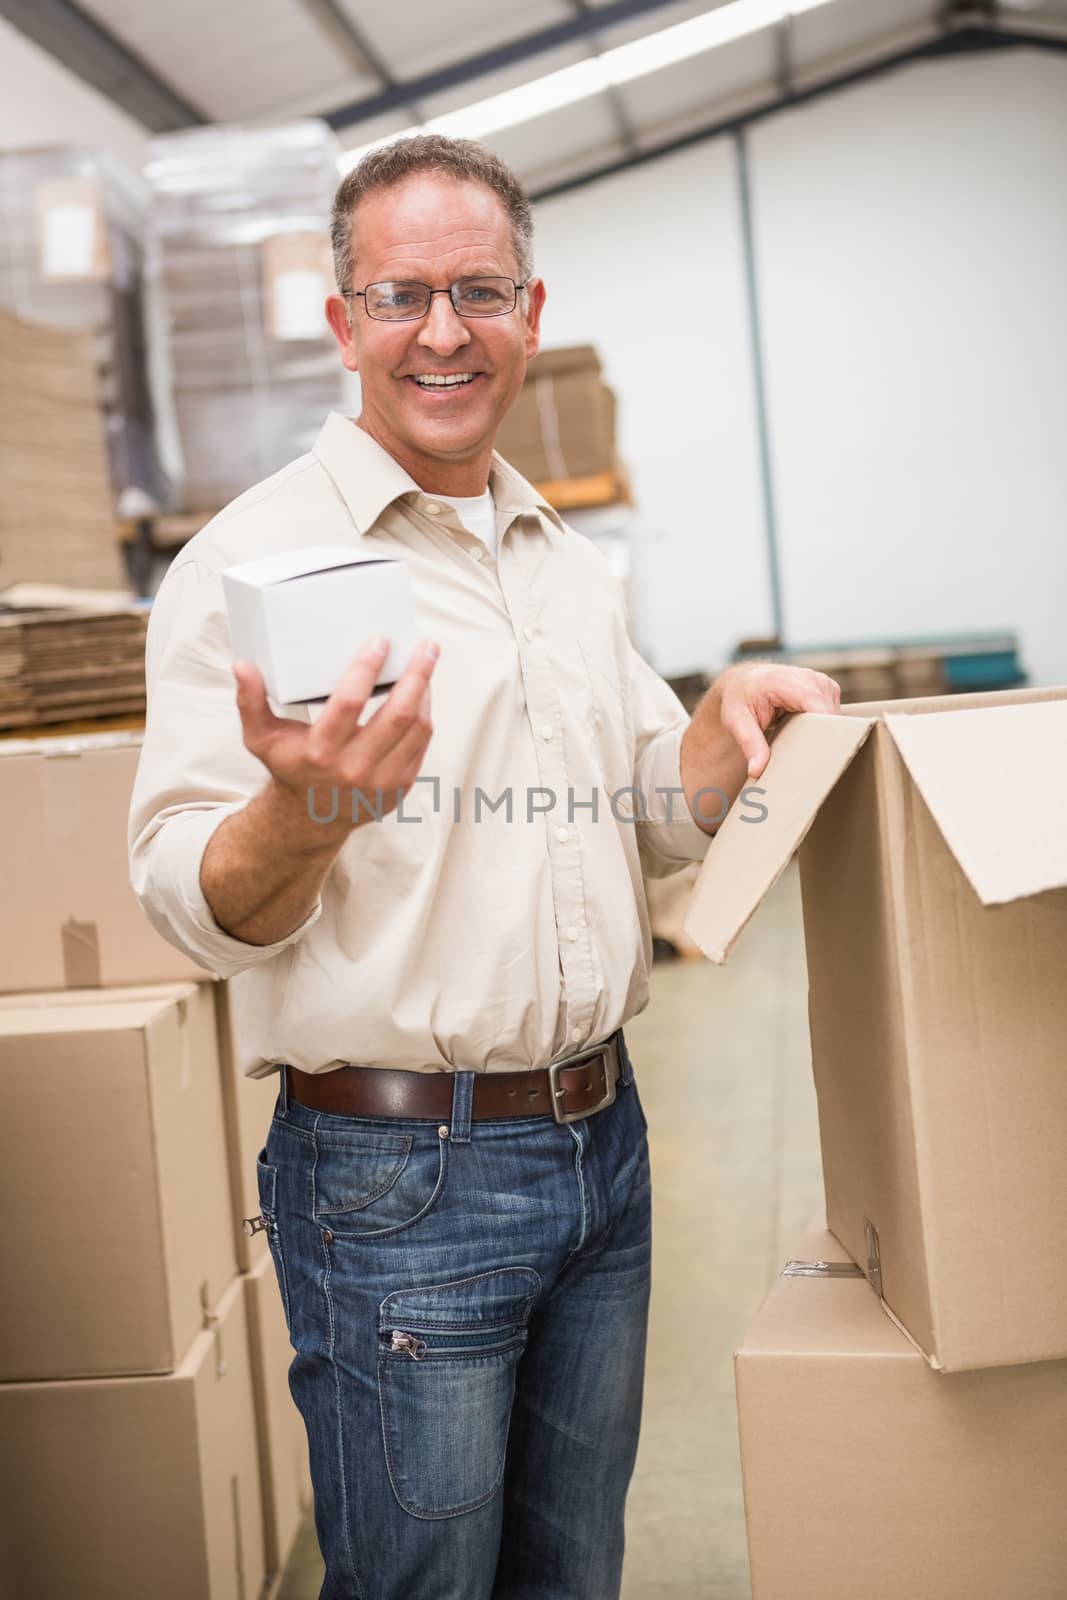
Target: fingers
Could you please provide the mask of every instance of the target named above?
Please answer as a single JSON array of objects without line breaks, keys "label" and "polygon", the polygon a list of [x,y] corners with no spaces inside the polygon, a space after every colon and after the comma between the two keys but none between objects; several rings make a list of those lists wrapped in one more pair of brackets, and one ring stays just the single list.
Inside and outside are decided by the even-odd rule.
[{"label": "fingers", "polygon": [[416,719],[379,760],[376,775],[376,786],[387,792],[408,790],[420,775],[420,767],[432,734],[430,692],[428,687],[424,690]]},{"label": "fingers", "polygon": [[427,744],[432,731],[429,685],[439,652],[438,646],[430,641],[423,641],[414,653],[404,672],[385,699],[368,720],[361,731],[364,737],[366,754],[374,761],[381,761],[402,743],[410,744],[409,735],[415,734],[415,744],[421,738]]},{"label": "fingers", "polygon": [[822,713],[833,713],[840,709],[840,687],[825,674],[807,669],[791,669],[791,675],[782,697],[778,702],[784,709]]},{"label": "fingers", "polygon": [[346,670],[315,725],[317,745],[325,755],[337,753],[353,735],[388,651],[388,640],[378,638],[365,644]]},{"label": "fingers", "polygon": [[746,761],[748,777],[753,780],[762,776],[770,757],[770,749],[766,734],[783,713],[800,712],[835,714],[840,711],[840,687],[827,675],[804,668],[785,666],[761,666],[737,675],[724,693],[721,713],[723,725],[738,745]]},{"label": "fingers", "polygon": [[371,642],[353,661],[312,730],[305,755],[313,768],[325,774],[342,775],[340,782],[358,787],[387,788],[383,762],[410,731],[425,749],[431,730],[429,715],[419,713],[437,657],[439,647],[428,641],[422,641],[396,684],[372,716],[359,723],[388,650],[387,640],[384,649]]},{"label": "fingers", "polygon": [[244,734],[246,747],[254,753],[278,727],[282,721],[270,711],[265,686],[261,673],[251,662],[240,660],[233,663],[233,670],[237,685],[236,700]]},{"label": "fingers", "polygon": [[762,775],[770,756],[770,748],[758,718],[747,704],[741,703],[728,718],[724,708],[723,723],[741,750],[746,761],[748,778],[754,779]]},{"label": "fingers", "polygon": [[833,712],[839,711],[841,706],[841,692],[840,685],[826,674],[817,673],[816,677],[821,680],[825,693],[829,696],[830,708]]}]

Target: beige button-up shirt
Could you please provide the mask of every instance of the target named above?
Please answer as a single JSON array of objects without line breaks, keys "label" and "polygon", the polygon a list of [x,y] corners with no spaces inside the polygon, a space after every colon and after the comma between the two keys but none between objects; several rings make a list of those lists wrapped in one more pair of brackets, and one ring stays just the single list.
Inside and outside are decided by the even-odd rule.
[{"label": "beige button-up shirt", "polygon": [[[131,883],[147,914],[164,937],[230,984],[244,1071],[262,1077],[281,1061],[315,1072],[348,1062],[423,1070],[537,1068],[603,1039],[647,1004],[651,940],[641,873],[663,876],[704,854],[709,838],[692,819],[680,784],[678,748],[688,720],[679,700],[628,642],[621,587],[592,543],[574,531],[498,456],[490,480],[497,511],[497,557],[349,418],[331,413],[312,451],[234,501],[184,547],[168,570],[152,607],[147,644],[148,720],[129,818]],[[268,773],[243,745],[221,578],[224,568],[267,553],[320,544],[348,544],[367,557],[403,558],[411,574],[419,633],[442,646],[431,687],[434,728],[420,778],[396,812],[362,825],[347,839],[308,918],[277,943],[259,947],[232,937],[218,925],[198,883],[201,858],[214,829],[262,788]]]}]

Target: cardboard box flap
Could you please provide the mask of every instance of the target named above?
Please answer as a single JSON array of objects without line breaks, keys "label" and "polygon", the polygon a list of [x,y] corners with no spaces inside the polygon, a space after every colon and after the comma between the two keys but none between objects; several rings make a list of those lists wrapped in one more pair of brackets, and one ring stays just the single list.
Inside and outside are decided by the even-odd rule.
[{"label": "cardboard box flap", "polygon": [[1067,701],[1056,700],[941,713],[933,717],[887,716],[885,722],[914,781],[960,867],[985,905],[1000,904],[1067,885]]},{"label": "cardboard box flap", "polygon": [[757,821],[750,807],[736,801],[710,845],[693,892],[685,929],[710,959],[721,965],[759,904],[778,879],[811,826],[822,803],[869,734],[875,720],[807,713],[788,718],[773,740],[770,761],[756,789],[767,815]]}]

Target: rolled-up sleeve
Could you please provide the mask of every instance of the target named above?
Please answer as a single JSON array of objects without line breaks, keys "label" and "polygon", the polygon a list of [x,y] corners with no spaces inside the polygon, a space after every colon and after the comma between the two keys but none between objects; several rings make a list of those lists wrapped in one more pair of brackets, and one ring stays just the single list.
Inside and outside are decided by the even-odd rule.
[{"label": "rolled-up sleeve", "polygon": [[200,866],[209,839],[226,818],[242,808],[265,785],[267,769],[244,747],[220,573],[205,562],[180,555],[163,579],[150,613],[146,653],[147,707],[145,735],[132,796],[128,827],[130,883],[150,922],[165,939],[212,973],[227,978],[272,957],[300,939],[322,915],[320,899],[306,919],[283,939],[268,945],[253,945],[233,937],[218,924],[200,886]]},{"label": "rolled-up sleeve", "polygon": [[629,680],[635,747],[634,785],[639,795],[636,824],[639,853],[645,877],[663,878],[693,862],[703,860],[711,837],[700,828],[689,811],[680,774],[680,747],[690,719],[677,696],[631,645],[629,656]]}]

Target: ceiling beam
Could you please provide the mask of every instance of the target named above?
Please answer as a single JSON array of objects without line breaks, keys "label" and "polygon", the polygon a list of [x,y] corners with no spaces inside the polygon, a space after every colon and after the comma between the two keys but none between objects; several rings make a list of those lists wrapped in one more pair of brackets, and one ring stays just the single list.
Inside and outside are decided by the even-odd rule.
[{"label": "ceiling beam", "polygon": [[674,0],[610,0],[605,4],[579,13],[562,22],[526,35],[408,81],[403,81],[377,94],[321,114],[334,129],[344,129],[387,113],[414,101],[420,101],[591,35],[614,25],[663,8]]},{"label": "ceiling beam", "polygon": [[[612,83],[605,91],[605,96],[623,148],[627,155],[636,155],[640,148],[635,127],[626,106],[624,98],[618,86]],[[571,0],[572,8],[576,15],[589,15],[594,9],[588,0]],[[599,42],[593,36],[588,39],[589,55],[594,58],[602,53]]]},{"label": "ceiling beam", "polygon": [[107,29],[71,0],[0,0],[0,14],[25,36],[52,55],[63,66],[104,95],[152,132],[162,133],[212,120]]},{"label": "ceiling beam", "polygon": [[[300,4],[326,37],[337,46],[352,66],[362,74],[369,69],[379,80],[382,93],[397,91],[397,79],[380,53],[367,36],[366,32],[336,0],[299,0]],[[416,99],[400,102],[409,112],[415,122],[421,121],[421,112]]]},{"label": "ceiling beam", "polygon": [[785,95],[780,95],[749,111],[710,122],[652,148],[642,149],[638,155],[595,166],[566,179],[528,190],[531,201],[538,202],[559,196],[600,180],[665,157],[726,134],[733,134],[776,114],[918,62],[968,54],[1027,48],[1067,54],[1067,30],[1030,31],[1017,25],[1009,29],[994,25],[949,29],[920,44],[910,46]]}]

